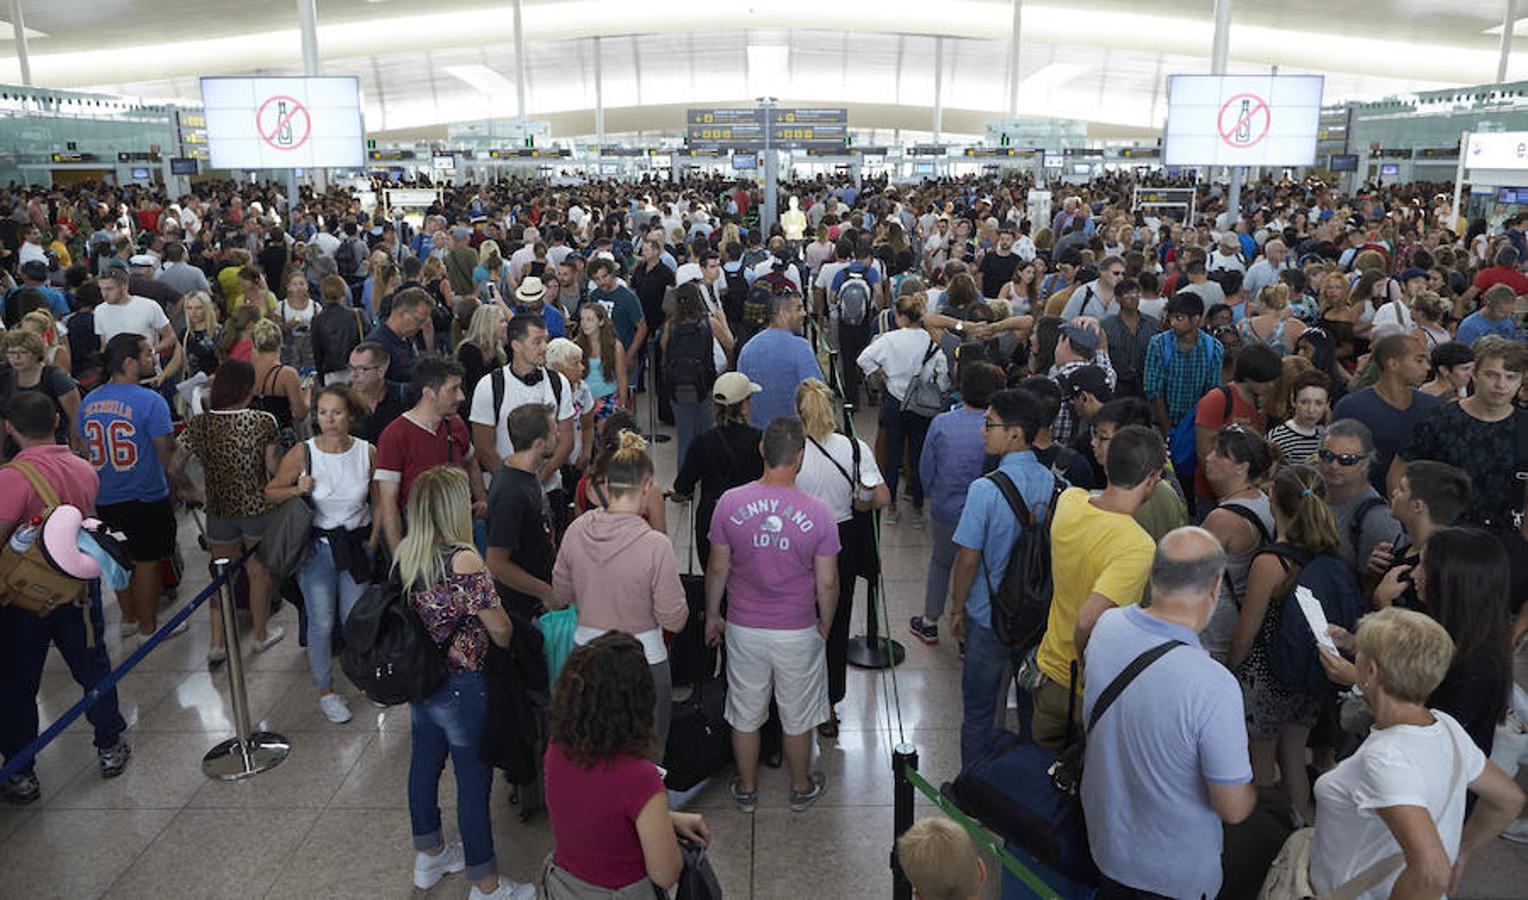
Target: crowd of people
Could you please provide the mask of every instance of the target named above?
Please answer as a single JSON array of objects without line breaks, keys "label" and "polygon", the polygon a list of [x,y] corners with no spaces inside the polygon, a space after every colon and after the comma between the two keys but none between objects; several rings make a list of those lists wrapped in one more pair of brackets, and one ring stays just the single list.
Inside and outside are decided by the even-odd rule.
[{"label": "crowd of people", "polygon": [[[1321,896],[1384,864],[1363,895],[1437,896],[1450,889],[1468,853],[1502,831],[1528,842],[1517,785],[1490,759],[1496,734],[1528,712],[1510,663],[1528,628],[1528,402],[1523,219],[1455,221],[1441,185],[1369,186],[1347,197],[1321,181],[1260,181],[1230,210],[1221,186],[1201,183],[1193,222],[1130,207],[1132,176],[1117,173],[1063,193],[1055,211],[1030,206],[1028,178],[982,176],[911,184],[822,178],[785,184],[794,222],[761,228],[759,187],[712,176],[685,181],[499,182],[447,188],[422,218],[365,206],[347,189],[304,193],[294,209],[274,186],[208,182],[186,197],[98,185],[0,191],[6,360],[0,371],[7,465],[0,468],[0,531],[7,535],[50,505],[30,484],[31,473],[126,537],[132,582],[115,596],[128,642],[158,630],[167,560],[176,556],[177,504],[203,514],[210,553],[230,557],[271,540],[278,508],[304,497],[314,510],[309,545],[292,572],[247,563],[253,653],[286,639],[271,604],[295,586],[317,705],[336,724],[352,716],[332,674],[334,637],[369,587],[395,582],[447,659],[446,685],[412,707],[408,792],[418,888],[465,869],[472,897],[531,897],[536,889],[499,876],[488,807],[494,771],[477,753],[489,714],[487,660],[557,610],[577,606],[573,645],[551,697],[542,766],[556,847],[543,872],[550,897],[675,884],[685,842],[706,842],[705,820],[670,808],[662,785],[680,633],[724,649],[733,802],[751,814],[774,734],[789,775],[789,806],[803,812],[829,789],[813,744],[837,738],[855,586],[879,587],[879,532],[927,528],[930,549],[916,640],[960,645],[963,770],[998,749],[1015,680],[1021,734],[1059,751],[1133,657],[1173,642],[1088,738],[1081,796],[1104,897],[1214,897],[1221,888],[1221,825],[1250,815],[1261,787],[1279,790],[1308,831],[1302,872]],[[0,605],[0,751],[9,759],[37,735],[36,691],[50,641],[86,690],[108,669],[100,591],[90,591],[86,616],[37,617]],[[902,865],[930,896],[973,896],[985,874],[956,831],[924,824],[902,840]],[[1050,560],[1045,627],[1015,638],[1006,605],[1036,539]],[[91,711],[103,777],[119,775],[131,754],[112,690]],[[672,504],[689,503],[704,596],[687,596],[667,525]],[[459,843],[444,839],[435,788],[449,755],[457,783]],[[663,486],[648,446],[658,422],[674,430],[678,474]],[[8,802],[34,802],[43,788],[30,768],[2,785]],[[1331,633],[1305,627],[1299,592],[1317,597]],[[228,658],[215,625],[208,665]]]}]

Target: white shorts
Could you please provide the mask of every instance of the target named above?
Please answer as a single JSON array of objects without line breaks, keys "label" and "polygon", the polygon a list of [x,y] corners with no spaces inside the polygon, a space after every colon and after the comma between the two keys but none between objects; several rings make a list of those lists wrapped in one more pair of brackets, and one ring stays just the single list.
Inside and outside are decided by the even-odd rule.
[{"label": "white shorts", "polygon": [[830,708],[826,675],[825,642],[816,627],[793,630],[775,630],[744,627],[728,622],[725,634],[728,689],[725,718],[734,729],[746,732],[758,731],[767,720],[771,696],[777,701],[784,733],[791,735],[805,734],[828,719]]}]

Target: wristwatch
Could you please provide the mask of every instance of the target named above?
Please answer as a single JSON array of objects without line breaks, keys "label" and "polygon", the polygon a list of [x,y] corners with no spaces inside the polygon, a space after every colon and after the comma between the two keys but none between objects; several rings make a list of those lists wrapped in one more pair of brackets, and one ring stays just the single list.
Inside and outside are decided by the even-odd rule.
[{"label": "wristwatch", "polygon": [[963,320],[957,320],[953,326],[955,331],[959,333],[963,334],[965,330],[965,325]]}]

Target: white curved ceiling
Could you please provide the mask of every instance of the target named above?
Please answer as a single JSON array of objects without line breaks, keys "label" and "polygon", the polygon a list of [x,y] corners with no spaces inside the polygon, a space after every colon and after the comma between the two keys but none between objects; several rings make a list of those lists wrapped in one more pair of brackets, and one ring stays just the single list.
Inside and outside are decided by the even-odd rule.
[{"label": "white curved ceiling", "polygon": [[[981,120],[1006,114],[1011,8],[1007,0],[886,0],[824,4],[817,0],[714,0],[703,5],[672,0],[619,3],[608,0],[526,0],[524,11],[529,116],[553,121],[557,137],[593,131],[595,53],[599,55],[608,133],[678,131],[683,105],[737,103],[768,92],[788,102],[849,105],[851,128],[927,129],[934,97],[935,35],[945,35],[945,132],[979,132]],[[98,0],[87,17],[75,5],[24,2],[34,80],[39,86],[87,88],[159,99],[196,99],[202,74],[301,74],[295,3],[260,0]],[[1490,81],[1495,76],[1497,27],[1505,0],[1347,0],[1285,0],[1281,5],[1237,3],[1231,42],[1232,71],[1325,73],[1327,102]],[[324,73],[361,76],[370,131],[418,130],[453,121],[517,115],[512,9],[504,0],[466,0],[427,8],[397,2],[320,0],[319,45]],[[1134,134],[1161,124],[1161,86],[1167,73],[1207,71],[1212,30],[1210,1],[1099,0],[1082,9],[1052,3],[1026,2],[1019,65],[1021,114],[1084,119],[1095,134]],[[0,81],[18,82],[19,70],[8,41],[0,51]]]}]

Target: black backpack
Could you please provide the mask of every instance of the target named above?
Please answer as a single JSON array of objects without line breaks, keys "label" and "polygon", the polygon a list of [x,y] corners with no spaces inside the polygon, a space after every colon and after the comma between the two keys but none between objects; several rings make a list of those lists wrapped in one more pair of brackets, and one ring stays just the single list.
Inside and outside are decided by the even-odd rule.
[{"label": "black backpack", "polygon": [[1029,509],[1010,477],[1000,470],[985,476],[999,488],[1021,528],[1009,556],[1001,582],[994,588],[983,564],[991,599],[991,622],[994,633],[1001,642],[1022,654],[1039,644],[1046,630],[1053,591],[1051,556],[1050,529],[1059,496],[1067,484],[1057,478],[1043,519],[1037,518]]},{"label": "black backpack", "polygon": [[713,353],[713,338],[708,324],[703,320],[675,323],[668,339],[668,346],[664,353],[664,376],[674,402],[694,403],[709,399],[717,375]]},{"label": "black backpack", "polygon": [[338,273],[347,279],[354,277],[359,261],[353,241],[347,237],[341,237],[339,245],[336,249],[334,256]]},{"label": "black backpack", "polygon": [[748,298],[750,286],[744,274],[744,270],[740,268],[736,273],[729,273],[724,268],[723,272],[726,280],[726,286],[722,301],[724,313],[729,322],[734,324],[741,323],[744,317],[744,311]]},{"label": "black backpack", "polygon": [[384,583],[371,585],[358,601],[344,624],[344,647],[340,655],[341,667],[347,677],[372,701],[385,705],[420,702],[432,695],[445,683],[448,673],[444,651],[431,638],[403,589],[395,568]]}]

